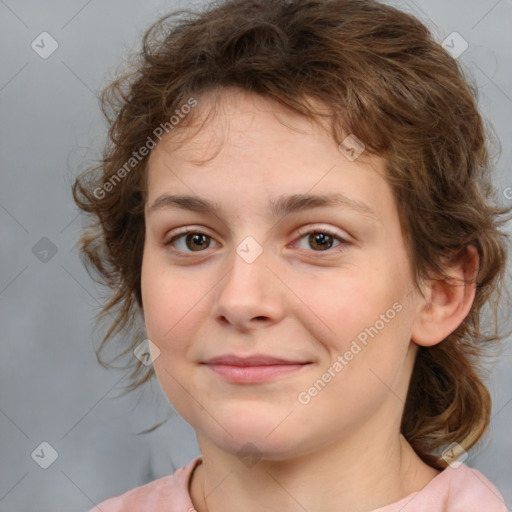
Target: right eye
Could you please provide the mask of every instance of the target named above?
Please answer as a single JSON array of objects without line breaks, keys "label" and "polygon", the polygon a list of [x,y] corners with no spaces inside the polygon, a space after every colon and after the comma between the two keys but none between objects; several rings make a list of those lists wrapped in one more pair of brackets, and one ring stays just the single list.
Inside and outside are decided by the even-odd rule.
[{"label": "right eye", "polygon": [[195,231],[188,229],[184,233],[176,234],[171,237],[167,237],[163,242],[164,246],[171,246],[171,251],[180,253],[194,252],[203,252],[203,250],[209,248],[211,242],[213,238],[206,234],[199,231]]}]

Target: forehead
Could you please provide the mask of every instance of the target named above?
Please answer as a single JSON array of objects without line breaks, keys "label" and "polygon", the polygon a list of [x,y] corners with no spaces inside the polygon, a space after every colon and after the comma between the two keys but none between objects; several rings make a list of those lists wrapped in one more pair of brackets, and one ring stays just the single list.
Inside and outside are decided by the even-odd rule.
[{"label": "forehead", "polygon": [[[286,193],[304,194],[310,191],[314,193],[342,192],[352,196],[357,201],[362,189],[367,189],[366,201],[374,202],[371,191],[383,186],[385,161],[379,157],[363,155],[354,161],[349,161],[341,152],[331,134],[329,126],[305,117],[267,98],[240,90],[226,90],[221,93],[213,92],[200,97],[192,119],[160,142],[151,153],[148,165],[148,204],[164,191],[176,189],[189,195],[213,196],[220,195],[223,201],[234,201],[233,190],[246,196],[263,195],[266,199]],[[318,102],[314,108],[323,109]]]},{"label": "forehead", "polygon": [[281,118],[284,122],[281,128],[293,129],[294,125],[303,131],[305,126],[311,122],[273,100],[235,88],[229,88],[218,91],[208,91],[197,98],[198,105],[194,109],[186,118],[171,131],[164,136],[153,153],[158,153],[162,151],[171,152],[181,160],[189,160],[197,164],[204,163],[216,156],[213,149],[226,144],[236,144],[238,139],[246,139],[259,130],[265,130],[272,129],[273,133],[280,128],[275,124],[279,124]]},{"label": "forehead", "polygon": [[[171,152],[180,160],[188,160],[198,164],[205,163],[217,156],[216,151],[227,144],[235,148],[237,144],[248,145],[251,140],[255,143],[265,143],[265,147],[258,147],[268,153],[273,144],[294,144],[297,149],[305,140],[334,144],[331,122],[333,118],[332,113],[328,106],[315,98],[304,98],[303,102],[324,116],[307,117],[280,103],[276,100],[235,87],[227,87],[221,89],[208,91],[197,97],[197,105],[176,128],[163,137],[162,141],[152,153]],[[347,134],[340,134],[341,139],[346,138]],[[365,159],[364,154],[359,160]],[[267,132],[272,132],[265,138]]]}]

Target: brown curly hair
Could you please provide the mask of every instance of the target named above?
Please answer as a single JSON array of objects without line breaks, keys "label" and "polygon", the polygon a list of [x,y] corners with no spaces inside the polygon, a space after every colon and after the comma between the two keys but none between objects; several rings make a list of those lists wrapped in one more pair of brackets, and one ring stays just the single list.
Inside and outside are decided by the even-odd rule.
[{"label": "brown curly hair", "polygon": [[[77,206],[93,218],[80,240],[80,254],[93,278],[106,286],[109,294],[98,319],[114,318],[97,352],[98,361],[106,366],[100,355],[106,344],[124,331],[132,336],[115,359],[132,352],[145,336],[142,331],[132,332],[136,316],[142,311],[141,288],[141,266],[145,234],[144,213],[147,153],[139,150],[154,140],[157,126],[171,128],[169,119],[200,94],[233,86],[274,100],[314,121],[327,114],[314,110],[310,98],[328,107],[332,137],[339,144],[342,133],[353,134],[365,144],[367,154],[385,157],[387,177],[393,191],[416,280],[445,275],[444,264],[461,255],[469,244],[477,248],[480,259],[476,295],[471,311],[456,331],[434,347],[419,347],[401,425],[402,433],[424,462],[439,469],[446,465],[439,456],[445,446],[456,441],[468,451],[482,436],[490,423],[491,399],[482,378],[482,356],[503,337],[498,332],[498,311],[503,290],[508,238],[501,229],[512,209],[497,205],[490,174],[492,168],[488,142],[493,136],[477,110],[477,90],[454,58],[434,38],[426,26],[411,15],[372,0],[227,0],[199,12],[177,11],[162,18],[149,28],[132,68],[102,91],[101,108],[109,123],[109,138],[101,161],[76,178],[72,193]],[[155,372],[132,356],[129,392],[149,380]],[[482,326],[483,307],[489,304],[495,324],[488,333]],[[194,120],[193,112],[182,118],[174,133]]]}]

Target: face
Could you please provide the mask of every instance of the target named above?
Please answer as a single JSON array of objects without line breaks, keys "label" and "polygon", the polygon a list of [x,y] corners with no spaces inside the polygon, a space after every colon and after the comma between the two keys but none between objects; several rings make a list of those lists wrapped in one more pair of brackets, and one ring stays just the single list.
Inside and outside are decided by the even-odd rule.
[{"label": "face", "polygon": [[[411,336],[418,312],[418,295],[413,290],[412,274],[392,192],[384,177],[384,160],[363,155],[351,162],[323,128],[258,96],[236,91],[224,94],[219,112],[190,140],[177,144],[165,139],[151,152],[148,168],[148,195],[146,205],[146,235],[142,268],[142,299],[148,337],[160,353],[153,349],[155,373],[169,401],[203,439],[232,454],[251,442],[264,457],[276,460],[307,453],[359,433],[398,427],[414,358]],[[206,363],[220,356],[263,356],[284,360],[272,367],[253,359],[253,367]],[[198,109],[210,103],[207,94],[200,99]],[[164,196],[193,196],[188,200]],[[205,202],[216,208],[213,212],[204,207]],[[214,155],[206,164],[198,162]]]}]

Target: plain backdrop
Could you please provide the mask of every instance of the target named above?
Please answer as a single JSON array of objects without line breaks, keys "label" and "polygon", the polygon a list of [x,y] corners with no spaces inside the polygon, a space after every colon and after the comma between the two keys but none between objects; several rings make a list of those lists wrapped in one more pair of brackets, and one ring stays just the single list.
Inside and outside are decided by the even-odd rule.
[{"label": "plain backdrop", "polygon": [[[145,390],[120,397],[126,371],[107,371],[98,365],[94,352],[103,331],[94,327],[102,292],[87,275],[74,248],[83,224],[71,198],[70,187],[75,175],[89,160],[98,156],[104,141],[105,128],[96,97],[131,49],[139,49],[141,34],[157,17],[177,8],[190,6],[191,2],[116,0],[56,0],[43,2],[32,0],[0,0],[0,110],[1,119],[0,254],[0,422],[1,444],[0,469],[0,511],[85,512],[104,499],[170,473],[199,454],[194,432],[172,409],[155,380]],[[481,112],[494,126],[502,146],[496,182],[503,203],[512,201],[512,152],[510,120],[512,116],[512,2],[508,0],[415,0],[389,3],[415,14],[429,26],[440,42],[455,30],[470,44],[459,59],[479,86]],[[489,384],[493,399],[492,428],[484,440],[465,463],[480,470],[500,489],[512,511],[512,359],[509,344],[493,370]],[[164,426],[148,435],[136,434],[167,418]],[[42,55],[58,43],[57,49],[45,59]],[[55,459],[47,469],[40,467]]]}]

